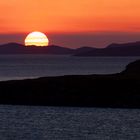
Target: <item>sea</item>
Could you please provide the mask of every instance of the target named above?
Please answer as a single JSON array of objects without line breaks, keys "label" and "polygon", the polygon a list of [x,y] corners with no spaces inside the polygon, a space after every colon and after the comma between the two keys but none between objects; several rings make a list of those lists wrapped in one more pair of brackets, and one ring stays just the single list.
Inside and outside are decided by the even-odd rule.
[{"label": "sea", "polygon": [[124,70],[127,64],[134,61],[138,59],[140,59],[140,57],[78,57],[67,55],[0,55],[0,81],[10,80],[35,78],[49,76],[56,76],[71,75],[75,75],[96,74],[107,74],[118,73]]},{"label": "sea", "polygon": [[[64,107],[32,106],[22,106],[4,105],[0,105],[0,140],[140,140],[140,109],[122,109],[100,108],[72,107]],[[79,75],[90,74],[107,74],[118,73],[124,70],[127,64],[136,60],[140,58],[140,57],[76,57],[68,55],[7,55],[0,55],[0,81],[14,80],[21,79],[29,79],[47,76]]]}]

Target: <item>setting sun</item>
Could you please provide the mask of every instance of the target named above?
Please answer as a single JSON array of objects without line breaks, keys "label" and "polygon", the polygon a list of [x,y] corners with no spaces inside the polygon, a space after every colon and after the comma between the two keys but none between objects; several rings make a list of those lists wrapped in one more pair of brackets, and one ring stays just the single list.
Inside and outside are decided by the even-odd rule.
[{"label": "setting sun", "polygon": [[25,46],[48,46],[49,42],[49,41],[47,37],[44,33],[39,32],[35,31],[37,32],[32,32],[29,34],[27,36],[25,40]]}]

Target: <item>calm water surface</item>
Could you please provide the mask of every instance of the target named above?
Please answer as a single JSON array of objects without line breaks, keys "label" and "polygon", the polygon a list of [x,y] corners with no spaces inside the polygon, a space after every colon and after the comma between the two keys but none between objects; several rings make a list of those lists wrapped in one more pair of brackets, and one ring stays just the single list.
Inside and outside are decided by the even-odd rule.
[{"label": "calm water surface", "polygon": [[104,74],[120,72],[120,71],[124,70],[125,66],[129,63],[138,59],[140,59],[140,57],[79,57],[69,56],[41,55],[0,55],[0,80],[22,79],[27,78],[31,78],[49,76],[71,75],[82,74]]},{"label": "calm water surface", "polygon": [[[75,108],[53,107],[40,107],[18,106],[8,106],[0,105],[0,140],[140,140],[140,109],[108,109],[86,108]],[[85,57],[59,56],[32,55],[31,55],[0,55],[0,80],[5,80],[18,79],[39,77],[46,76],[72,75],[79,74],[102,74],[115,73],[124,70],[127,64],[140,58],[140,57]]]},{"label": "calm water surface", "polygon": [[126,109],[120,110],[122,109],[108,109],[86,108],[75,108],[53,107],[38,107],[16,106],[6,106],[0,105],[0,139],[3,140],[140,140],[140,110],[134,109]]}]

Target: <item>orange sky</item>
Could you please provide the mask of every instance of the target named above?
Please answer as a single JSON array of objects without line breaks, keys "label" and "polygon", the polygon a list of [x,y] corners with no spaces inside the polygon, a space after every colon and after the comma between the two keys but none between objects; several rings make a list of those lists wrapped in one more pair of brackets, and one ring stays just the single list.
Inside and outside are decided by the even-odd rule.
[{"label": "orange sky", "polygon": [[35,30],[44,32],[55,33],[85,32],[108,31],[134,32],[140,32],[140,0],[1,0],[0,3],[0,33],[23,33],[30,32]]}]

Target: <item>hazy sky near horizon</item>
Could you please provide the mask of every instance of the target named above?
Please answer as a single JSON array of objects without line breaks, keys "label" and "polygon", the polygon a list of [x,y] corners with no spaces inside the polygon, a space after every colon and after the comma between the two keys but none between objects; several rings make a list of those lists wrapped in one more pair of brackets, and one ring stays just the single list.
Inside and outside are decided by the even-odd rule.
[{"label": "hazy sky near horizon", "polygon": [[40,31],[46,33],[50,39],[50,43],[53,44],[64,45],[70,47],[80,47],[81,45],[85,46],[89,46],[104,47],[104,45],[114,42],[125,42],[138,41],[140,37],[140,0],[78,0],[23,0],[25,1],[17,0],[1,0],[0,3],[0,38],[0,43],[11,42],[18,42],[23,43],[26,36],[29,32],[36,31]]}]

